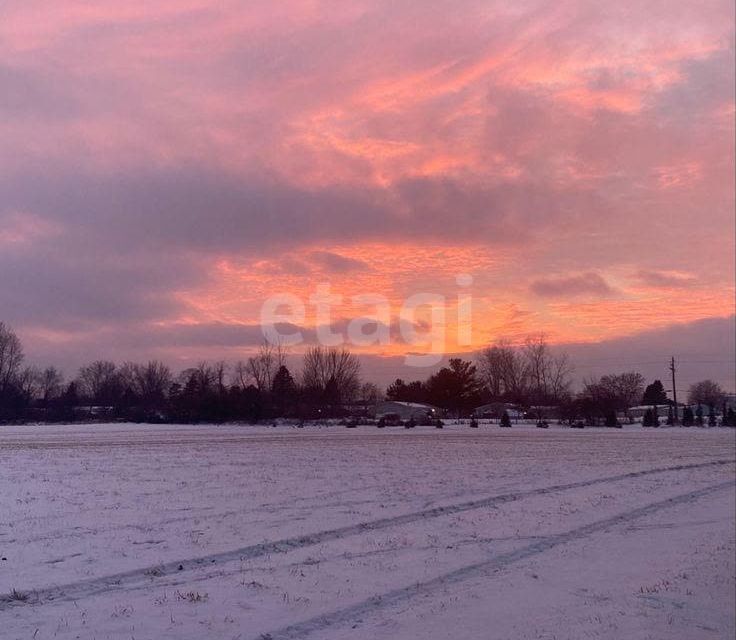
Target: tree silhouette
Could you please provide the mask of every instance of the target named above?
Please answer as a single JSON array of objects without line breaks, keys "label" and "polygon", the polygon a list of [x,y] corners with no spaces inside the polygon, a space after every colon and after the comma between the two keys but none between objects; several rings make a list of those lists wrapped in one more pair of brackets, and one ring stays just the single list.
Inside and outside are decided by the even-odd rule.
[{"label": "tree silhouette", "polygon": [[647,386],[644,392],[642,402],[645,405],[660,405],[668,403],[668,399],[662,383],[660,380],[655,380],[654,382]]},{"label": "tree silhouette", "polygon": [[688,403],[694,405],[703,405],[712,410],[723,403],[726,397],[725,393],[718,383],[711,380],[705,380],[691,385],[688,395]]},{"label": "tree silhouette", "polygon": [[288,369],[285,365],[281,365],[273,378],[272,389],[272,395],[275,409],[278,415],[284,417],[293,414],[298,393],[297,385]]},{"label": "tree silhouette", "polygon": [[454,412],[458,416],[469,411],[481,402],[481,387],[478,379],[476,366],[471,362],[456,358],[449,360],[449,367],[445,367],[428,379],[427,384],[427,396],[430,403]]}]

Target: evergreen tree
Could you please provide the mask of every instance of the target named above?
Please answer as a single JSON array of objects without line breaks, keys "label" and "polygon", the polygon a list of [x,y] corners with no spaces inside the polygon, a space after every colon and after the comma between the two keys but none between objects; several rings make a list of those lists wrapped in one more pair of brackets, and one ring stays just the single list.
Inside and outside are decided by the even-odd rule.
[{"label": "evergreen tree", "polygon": [[70,382],[61,397],[61,403],[65,406],[72,408],[79,405],[80,401],[77,382],[72,381],[74,382]]},{"label": "evergreen tree", "polygon": [[643,397],[642,404],[649,405],[667,404],[668,400],[663,384],[660,380],[656,380],[646,387]]},{"label": "evergreen tree", "polygon": [[692,409],[688,406],[686,406],[683,411],[683,415],[682,422],[683,426],[688,427],[693,426],[694,422],[694,415]]},{"label": "evergreen tree", "polygon": [[736,413],[733,408],[728,408],[725,419],[725,425],[732,427],[736,427]]},{"label": "evergreen tree", "polygon": [[403,380],[399,378],[394,381],[386,390],[386,397],[388,400],[401,401],[405,401],[407,393],[407,386]]},{"label": "evergreen tree", "polygon": [[619,425],[617,417],[615,411],[610,411],[606,413],[605,420],[605,427],[616,427]]},{"label": "evergreen tree", "polygon": [[715,412],[715,411],[711,406],[709,413],[708,420],[708,426],[713,427],[717,426],[717,420]]},{"label": "evergreen tree", "polygon": [[651,427],[653,423],[652,410],[650,409],[646,409],[643,416],[642,422],[642,426],[645,427]]},{"label": "evergreen tree", "polygon": [[424,383],[420,381],[414,381],[407,384],[402,379],[398,379],[386,389],[386,398],[390,400],[406,402],[414,402],[425,403],[427,400],[427,391]]},{"label": "evergreen tree", "polygon": [[297,395],[297,386],[291,374],[286,366],[282,364],[279,368],[273,379],[272,386],[272,393],[274,404],[274,408],[278,416],[284,417],[293,413]]},{"label": "evergreen tree", "polygon": [[321,402],[321,406],[326,407],[329,416],[334,416],[340,412],[342,399],[338,383],[334,376],[328,379],[322,392]]},{"label": "evergreen tree", "polygon": [[468,412],[480,403],[480,383],[477,377],[476,367],[471,362],[456,358],[449,360],[449,367],[445,367],[429,378],[426,385],[428,398],[430,403],[451,411],[457,416]]}]

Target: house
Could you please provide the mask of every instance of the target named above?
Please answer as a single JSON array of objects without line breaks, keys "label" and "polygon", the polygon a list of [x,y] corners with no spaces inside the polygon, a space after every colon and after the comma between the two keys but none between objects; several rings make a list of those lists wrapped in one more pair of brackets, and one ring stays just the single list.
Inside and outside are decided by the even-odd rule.
[{"label": "house", "polygon": [[[639,419],[643,417],[647,411],[652,409],[654,405],[636,405],[638,406],[629,407],[626,412],[618,412],[619,417],[626,417],[627,415],[632,419]],[[657,405],[657,410],[659,418],[666,418],[669,411],[669,407],[675,405],[670,401],[666,404]],[[681,418],[685,405],[678,403],[678,414]]]},{"label": "house", "polygon": [[439,409],[431,405],[421,403],[394,401],[384,401],[377,404],[375,408],[375,415],[376,419],[394,417],[400,420],[408,420],[412,419],[419,421],[429,418],[436,418],[439,414]]},{"label": "house", "polygon": [[475,408],[472,415],[476,418],[495,419],[500,419],[505,410],[511,419],[517,420],[524,417],[523,412],[514,405],[509,403],[495,402],[493,403],[485,404]]},{"label": "house", "polygon": [[529,407],[529,409],[525,414],[525,418],[551,420],[560,418],[560,407],[555,405],[537,405]]},{"label": "house", "polygon": [[736,394],[728,393],[726,395],[724,403],[726,410],[731,409],[736,410]]}]

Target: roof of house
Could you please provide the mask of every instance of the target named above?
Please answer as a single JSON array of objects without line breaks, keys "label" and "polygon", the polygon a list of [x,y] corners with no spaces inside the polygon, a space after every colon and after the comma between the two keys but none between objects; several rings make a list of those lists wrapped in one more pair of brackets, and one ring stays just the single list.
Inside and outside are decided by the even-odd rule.
[{"label": "roof of house", "polygon": [[485,409],[490,408],[495,409],[502,408],[513,409],[517,409],[517,406],[512,403],[498,402],[490,402],[492,403],[487,403],[476,407],[475,409],[476,411]]},{"label": "roof of house", "polygon": [[389,400],[378,402],[378,406],[382,405],[391,404],[403,406],[408,408],[427,409],[437,409],[432,405],[423,403]]}]

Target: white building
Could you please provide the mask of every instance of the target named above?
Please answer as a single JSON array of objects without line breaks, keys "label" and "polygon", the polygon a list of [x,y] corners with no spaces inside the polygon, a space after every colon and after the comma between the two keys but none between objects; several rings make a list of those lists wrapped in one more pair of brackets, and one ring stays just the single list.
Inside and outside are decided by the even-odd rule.
[{"label": "white building", "polygon": [[475,408],[473,412],[474,417],[479,418],[484,418],[499,419],[505,411],[511,419],[517,420],[523,418],[524,416],[523,412],[514,405],[510,403],[495,402],[493,403],[485,404]]},{"label": "white building", "polygon": [[408,420],[413,419],[417,421],[427,418],[434,418],[438,416],[439,412],[437,408],[427,404],[419,403],[395,401],[385,401],[377,404],[375,408],[375,417],[378,419],[382,418],[395,417],[401,420]]}]

